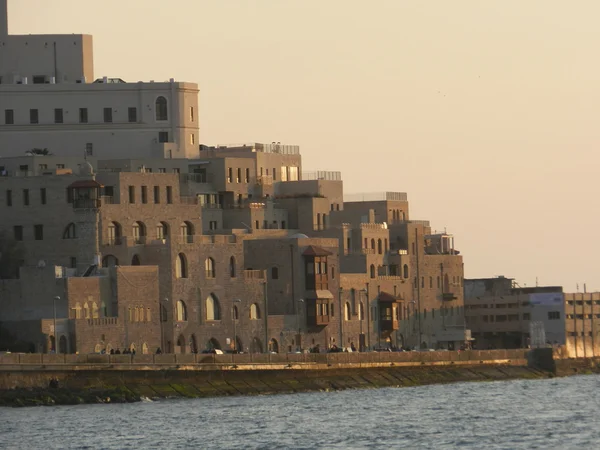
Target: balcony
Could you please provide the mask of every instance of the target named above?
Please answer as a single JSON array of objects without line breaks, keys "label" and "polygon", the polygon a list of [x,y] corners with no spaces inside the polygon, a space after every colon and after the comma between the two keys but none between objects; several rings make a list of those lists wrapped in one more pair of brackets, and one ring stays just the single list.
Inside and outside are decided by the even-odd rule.
[{"label": "balcony", "polygon": [[445,292],[443,293],[442,294],[442,300],[445,301],[450,301],[455,300],[458,298],[455,293],[451,292]]},{"label": "balcony", "polygon": [[136,245],[142,245],[146,244],[147,238],[146,236],[134,236],[133,241],[135,246]]},{"label": "balcony", "polygon": [[76,199],[74,200],[73,201],[73,208],[76,209],[96,209],[100,207],[101,205],[101,200],[99,199]]},{"label": "balcony", "polygon": [[244,270],[243,273],[244,280],[259,280],[263,281],[266,279],[264,270]]},{"label": "balcony", "polygon": [[308,326],[327,326],[330,322],[330,310],[329,299],[307,299],[306,302],[306,317]]},{"label": "balcony", "polygon": [[380,321],[380,327],[382,332],[389,331],[395,331],[399,329],[399,321],[394,319],[390,318],[382,318]]},{"label": "balcony", "polygon": [[116,236],[112,236],[107,239],[105,245],[110,246],[122,245],[123,241],[123,238],[120,236],[114,237]]}]

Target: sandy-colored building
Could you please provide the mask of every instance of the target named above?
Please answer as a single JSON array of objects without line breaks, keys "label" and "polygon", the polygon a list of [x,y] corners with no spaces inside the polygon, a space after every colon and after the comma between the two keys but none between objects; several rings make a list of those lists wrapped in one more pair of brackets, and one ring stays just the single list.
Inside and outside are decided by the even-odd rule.
[{"label": "sandy-colored building", "polygon": [[570,357],[596,357],[600,355],[600,292],[564,293],[566,349]]}]

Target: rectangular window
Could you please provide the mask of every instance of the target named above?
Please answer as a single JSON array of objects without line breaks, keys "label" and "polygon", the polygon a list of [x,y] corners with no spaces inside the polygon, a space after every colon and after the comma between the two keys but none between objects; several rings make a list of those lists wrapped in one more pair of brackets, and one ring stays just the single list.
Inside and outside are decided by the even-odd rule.
[{"label": "rectangular window", "polygon": [[154,202],[155,204],[159,204],[160,202],[160,187],[158,186],[154,186],[153,193],[154,191]]},{"label": "rectangular window", "polygon": [[56,164],[56,168],[59,169],[64,169],[65,167],[65,165],[63,164]]},{"label": "rectangular window", "polygon": [[248,183],[249,183],[250,179],[250,170],[251,169],[247,168],[245,170],[245,182]]},{"label": "rectangular window", "polygon": [[27,189],[23,189],[23,203],[25,206],[29,206],[30,202],[29,195],[29,190]]},{"label": "rectangular window", "polygon": [[63,122],[63,109],[61,108],[55,108],[54,111],[54,123],[58,124],[62,124]]},{"label": "rectangular window", "polygon": [[79,123],[88,123],[88,109],[86,108],[79,108]]},{"label": "rectangular window", "polygon": [[166,131],[162,131],[158,133],[158,139],[159,143],[165,143],[169,142],[169,133]]},{"label": "rectangular window", "polygon": [[180,169],[178,168],[174,168],[173,167],[172,172],[178,174],[180,173]]},{"label": "rectangular window", "polygon": [[282,166],[280,172],[280,181],[285,182],[287,181],[287,166]]},{"label": "rectangular window", "polygon": [[113,121],[113,114],[112,108],[104,108],[103,110],[104,122],[107,123],[112,123]]},{"label": "rectangular window", "polygon": [[135,186],[129,186],[128,190],[129,192],[129,202],[130,204],[134,204],[135,202]]},{"label": "rectangular window", "polygon": [[77,258],[75,257],[70,257],[70,267],[76,269],[77,267]]},{"label": "rectangular window", "polygon": [[273,181],[277,181],[276,172],[276,168],[273,168],[272,174],[273,180]]},{"label": "rectangular window", "polygon": [[560,318],[560,312],[558,311],[549,311],[548,314],[548,319],[551,320],[559,320]]},{"label": "rectangular window", "polygon": [[190,143],[191,145],[195,145],[195,135],[193,132],[190,136]]},{"label": "rectangular window", "polygon": [[171,186],[167,186],[166,189],[166,201],[168,204],[172,204],[173,203],[172,198],[172,188]]},{"label": "rectangular window", "polygon": [[242,175],[241,168],[238,168],[237,171],[236,183],[241,183],[241,177]]},{"label": "rectangular window", "polygon": [[41,188],[40,190],[40,194],[41,204],[45,205],[47,203],[46,188]]},{"label": "rectangular window", "polygon": [[93,156],[93,143],[86,143],[86,155],[89,156]]},{"label": "rectangular window", "polygon": [[30,109],[30,124],[38,124],[39,122],[39,116],[38,109]]},{"label": "rectangular window", "polygon": [[14,239],[17,241],[23,241],[23,227],[21,226],[15,226],[13,227],[14,235]]},{"label": "rectangular window", "polygon": [[129,107],[128,110],[128,121],[131,123],[136,123],[137,121],[137,108],[135,107]]},{"label": "rectangular window", "polygon": [[228,168],[227,183],[231,183],[232,182],[233,174],[233,170],[232,168]]},{"label": "rectangular window", "polygon": [[5,124],[8,125],[13,125],[14,123],[14,110],[10,109],[6,109],[8,110],[5,110]]},{"label": "rectangular window", "polygon": [[6,193],[6,200],[7,206],[12,206],[12,190],[7,190]]},{"label": "rectangular window", "polygon": [[158,173],[166,173],[166,168],[159,168],[158,171]]},{"label": "rectangular window", "polygon": [[146,204],[148,199],[147,196],[148,198],[147,186],[142,186],[141,189],[141,200],[143,204]]},{"label": "rectangular window", "polygon": [[43,240],[43,225],[34,225],[34,234],[35,240]]},{"label": "rectangular window", "polygon": [[190,121],[193,122],[194,122],[195,119],[194,114],[194,107],[190,107]]}]

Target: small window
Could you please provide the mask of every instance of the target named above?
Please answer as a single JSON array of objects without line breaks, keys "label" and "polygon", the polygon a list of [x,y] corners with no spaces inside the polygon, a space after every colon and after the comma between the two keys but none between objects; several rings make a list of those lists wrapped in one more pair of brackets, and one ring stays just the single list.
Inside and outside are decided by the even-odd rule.
[{"label": "small window", "polygon": [[166,189],[166,197],[167,204],[171,204],[173,203],[172,194],[172,188],[171,186],[167,186]]},{"label": "small window", "polygon": [[55,109],[54,110],[54,123],[58,124],[62,124],[64,119],[63,114],[63,109],[61,108],[57,108]]},{"label": "small window", "polygon": [[103,111],[104,123],[112,123],[113,121],[113,113],[112,108],[104,108]]},{"label": "small window", "polygon": [[142,204],[147,204],[148,200],[148,197],[147,186],[142,186],[141,189],[141,200]]},{"label": "small window", "polygon": [[190,121],[193,122],[194,122],[195,118],[194,111],[194,107],[192,107],[194,106],[190,107]]},{"label": "small window", "polygon": [[137,121],[137,108],[135,107],[129,107],[128,110],[128,121],[131,123],[136,123]]},{"label": "small window", "polygon": [[548,314],[548,319],[551,320],[559,320],[560,318],[560,312],[558,311],[549,311]]},{"label": "small window", "polygon": [[56,168],[59,169],[64,169],[65,167],[65,165],[63,164],[56,164]]},{"label": "small window", "polygon": [[134,204],[135,202],[135,186],[129,186],[128,190],[129,196],[129,202],[130,204]]},{"label": "small window", "polygon": [[39,114],[38,109],[30,109],[30,124],[38,124],[39,122]]},{"label": "small window", "polygon": [[164,121],[168,120],[168,106],[166,98],[162,96],[161,96],[156,99],[155,105],[156,113],[156,120],[159,121]]},{"label": "small window", "polygon": [[245,182],[248,183],[249,183],[250,179],[250,170],[251,169],[247,168],[245,170]]},{"label": "small window", "polygon": [[14,123],[14,110],[10,109],[6,109],[8,110],[5,110],[5,124],[8,125],[13,125]]},{"label": "small window", "polygon": [[88,109],[86,108],[79,108],[79,123],[88,123]]},{"label": "small window", "polygon": [[165,143],[169,142],[169,133],[166,131],[160,131],[158,134],[158,139],[159,143]]},{"label": "small window", "polygon": [[277,267],[273,267],[271,270],[271,278],[275,280],[278,279],[278,269]]},{"label": "small window", "polygon": [[23,205],[28,206],[29,206],[30,202],[29,193],[29,189],[23,189]]},{"label": "small window", "polygon": [[86,155],[89,156],[93,156],[93,143],[86,143]]},{"label": "small window", "polygon": [[154,198],[154,202],[155,204],[159,204],[160,202],[160,187],[158,186],[154,186],[153,190]]},{"label": "small window", "polygon": [[13,227],[14,235],[14,239],[17,241],[23,241],[23,227],[21,226],[15,226]]},{"label": "small window", "polygon": [[40,198],[41,204],[45,205],[47,202],[46,188],[40,188]]},{"label": "small window", "polygon": [[192,133],[190,135],[190,143],[191,145],[195,145],[195,135],[196,134]]},{"label": "small window", "polygon": [[7,190],[6,193],[6,200],[7,206],[12,206],[12,190]]},{"label": "small window", "polygon": [[43,240],[43,225],[34,225],[34,236],[35,240]]},{"label": "small window", "polygon": [[72,268],[76,269],[77,267],[77,258],[75,257],[70,257],[70,268]]}]

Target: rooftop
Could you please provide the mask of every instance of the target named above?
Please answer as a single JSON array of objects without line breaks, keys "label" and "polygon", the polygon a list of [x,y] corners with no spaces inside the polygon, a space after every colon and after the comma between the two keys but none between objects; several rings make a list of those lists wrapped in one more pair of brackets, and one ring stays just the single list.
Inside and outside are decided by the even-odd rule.
[{"label": "rooftop", "polygon": [[373,193],[362,193],[348,194],[344,195],[344,202],[362,202],[385,201],[408,201],[407,193],[403,192],[377,192]]}]

